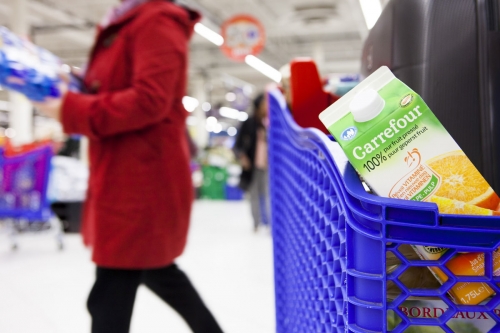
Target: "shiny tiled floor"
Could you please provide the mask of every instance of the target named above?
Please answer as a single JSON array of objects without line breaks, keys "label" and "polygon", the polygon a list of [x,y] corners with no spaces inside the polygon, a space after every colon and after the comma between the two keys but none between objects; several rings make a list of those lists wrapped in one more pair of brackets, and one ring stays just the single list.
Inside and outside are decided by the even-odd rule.
[{"label": "shiny tiled floor", "polygon": [[[272,245],[269,230],[265,229],[253,234],[248,204],[244,202],[223,202],[201,201],[195,204],[189,241],[185,254],[178,261],[179,266],[186,271],[225,331],[231,333],[274,333],[274,303],[272,265]],[[66,249],[60,252],[50,234],[23,235],[20,239],[20,247],[16,253],[10,251],[5,232],[0,231],[0,333],[90,333],[90,319],[85,308],[86,298],[93,282],[94,266],[89,260],[90,252],[82,246],[79,235],[65,235]],[[131,333],[186,333],[190,331],[179,316],[146,288],[140,287],[133,314]]]}]

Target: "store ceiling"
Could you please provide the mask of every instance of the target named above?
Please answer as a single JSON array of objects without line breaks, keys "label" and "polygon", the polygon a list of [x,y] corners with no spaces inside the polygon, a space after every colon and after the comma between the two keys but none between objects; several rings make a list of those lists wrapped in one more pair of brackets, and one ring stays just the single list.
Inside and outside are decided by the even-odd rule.
[{"label": "store ceiling", "polygon": [[[354,73],[359,69],[362,42],[367,33],[366,27],[358,0],[199,0],[178,0],[182,3],[199,10],[204,14],[204,24],[218,32],[223,21],[236,14],[248,13],[259,19],[265,28],[267,36],[266,48],[258,57],[277,69],[295,57],[312,57],[317,60],[322,74],[333,73]],[[101,19],[109,7],[117,4],[118,0],[29,0],[29,20],[32,27],[31,38],[38,44],[50,50],[71,65],[82,65],[85,61],[95,33],[94,27]],[[213,87],[219,84],[222,75],[236,78],[262,89],[270,80],[244,63],[237,63],[226,58],[216,46],[199,36],[195,35],[191,45],[190,77],[192,82],[202,79]],[[0,0],[0,25],[10,26],[10,20],[12,16],[12,3],[18,0]],[[218,93],[210,98],[218,98]]]}]

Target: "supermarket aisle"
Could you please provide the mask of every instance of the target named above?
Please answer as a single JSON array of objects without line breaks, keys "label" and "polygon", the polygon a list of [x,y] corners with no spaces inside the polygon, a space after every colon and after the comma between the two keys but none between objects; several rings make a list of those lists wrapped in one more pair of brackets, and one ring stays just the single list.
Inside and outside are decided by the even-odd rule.
[{"label": "supermarket aisle", "polygon": [[[253,235],[249,208],[246,202],[214,202],[202,201],[195,204],[190,237],[186,252],[177,262],[188,274],[214,313],[226,333],[270,333],[274,331],[274,304],[272,266],[272,243],[267,229]],[[66,250],[60,253],[56,249],[55,243],[46,235],[23,236],[20,240],[20,251],[11,254],[4,233],[0,237],[0,332],[19,333],[89,333],[90,321],[85,308],[87,294],[93,282],[94,267],[89,260],[89,253],[82,245],[78,235],[66,236]],[[178,316],[145,288],[140,287],[133,316],[131,333],[189,333],[188,328]]]}]

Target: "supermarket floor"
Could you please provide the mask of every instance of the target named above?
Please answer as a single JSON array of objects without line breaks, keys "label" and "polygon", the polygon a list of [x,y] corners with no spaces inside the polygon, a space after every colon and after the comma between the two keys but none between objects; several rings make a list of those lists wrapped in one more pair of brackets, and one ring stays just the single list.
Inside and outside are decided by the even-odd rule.
[{"label": "supermarket floor", "polygon": [[[220,323],[226,333],[270,333],[274,331],[274,304],[272,266],[272,247],[269,229],[253,233],[248,204],[244,202],[218,202],[200,201],[195,204],[189,241],[185,254],[178,261],[179,266],[185,270]],[[90,252],[82,246],[80,236],[72,234],[65,237],[66,249],[59,252],[51,235],[27,235],[20,238],[20,249],[15,253],[10,251],[5,232],[0,232],[0,332],[11,333],[90,333],[90,319],[85,308],[86,297],[93,283],[94,267],[89,260]],[[130,333],[156,332],[183,333],[190,332],[180,317],[146,288],[140,286],[135,305]]]}]

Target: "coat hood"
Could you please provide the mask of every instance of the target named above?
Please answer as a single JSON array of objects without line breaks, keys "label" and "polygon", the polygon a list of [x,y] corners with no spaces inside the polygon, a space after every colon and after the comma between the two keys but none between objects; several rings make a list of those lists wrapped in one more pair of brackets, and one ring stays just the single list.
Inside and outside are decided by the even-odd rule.
[{"label": "coat hood", "polygon": [[174,20],[178,22],[183,28],[188,39],[192,36],[194,29],[194,25],[201,20],[201,14],[198,12],[185,6],[177,4],[171,1],[165,0],[150,0],[133,9],[118,20],[107,27],[104,30],[114,26],[121,26],[138,16],[145,16],[146,18],[150,15],[157,14],[159,11],[166,15],[170,16]]},{"label": "coat hood", "polygon": [[189,38],[191,37],[194,31],[194,25],[200,21],[202,17],[200,13],[199,12],[189,8],[185,6],[176,5],[187,13],[187,17],[182,17],[181,21],[180,22],[184,25],[186,29],[186,33]]}]

